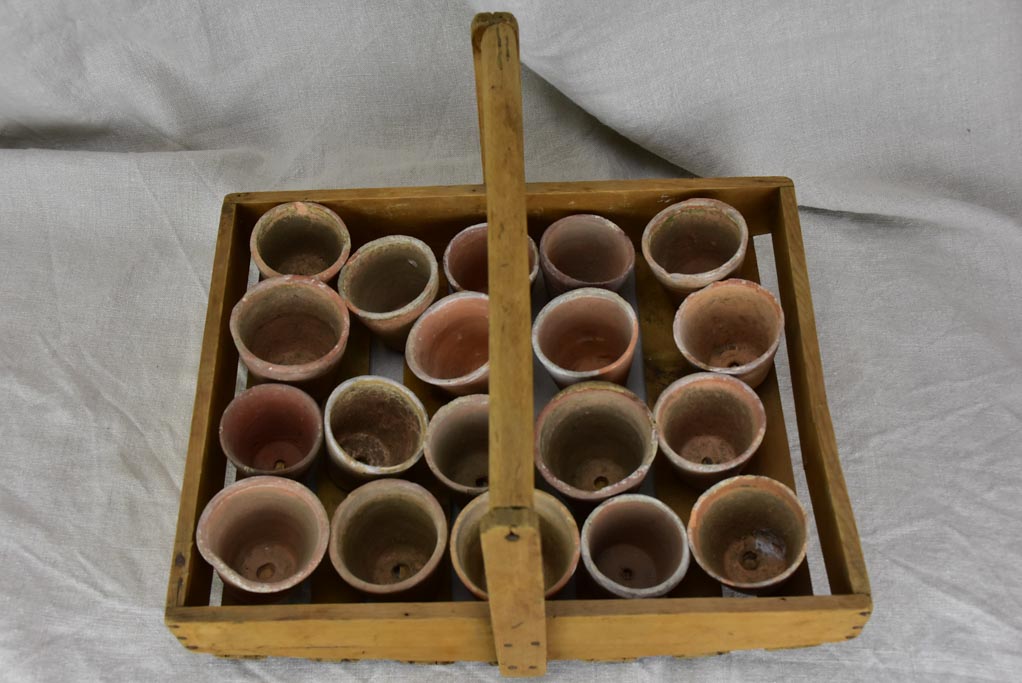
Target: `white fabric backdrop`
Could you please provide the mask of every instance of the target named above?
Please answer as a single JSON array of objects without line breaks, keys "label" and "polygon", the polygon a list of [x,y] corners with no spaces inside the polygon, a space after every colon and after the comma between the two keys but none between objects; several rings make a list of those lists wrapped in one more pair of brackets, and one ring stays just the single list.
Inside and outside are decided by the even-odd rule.
[{"label": "white fabric backdrop", "polygon": [[[831,409],[874,589],[875,613],[859,640],[805,650],[738,653],[702,660],[649,659],[630,664],[554,663],[550,672],[568,681],[674,677],[778,680],[946,678],[1012,679],[1022,670],[1022,566],[1019,439],[1022,434],[1022,196],[1022,6],[1012,2],[661,3],[506,3],[521,24],[529,180],[570,180],[680,175],[789,175],[798,189]],[[185,652],[161,622],[220,199],[228,191],[478,182],[480,178],[468,25],[475,8],[459,3],[272,3],[70,2],[9,0],[0,4],[0,456],[0,561],[0,670],[5,680],[327,679],[402,680],[425,675],[479,679],[497,676],[487,665],[420,667],[391,663],[230,662]]]}]

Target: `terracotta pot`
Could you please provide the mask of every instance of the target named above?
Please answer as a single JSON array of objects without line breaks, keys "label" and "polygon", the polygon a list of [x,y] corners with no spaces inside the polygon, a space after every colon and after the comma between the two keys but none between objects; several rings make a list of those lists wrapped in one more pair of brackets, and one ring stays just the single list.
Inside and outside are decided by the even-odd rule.
[{"label": "terracotta pot", "polygon": [[661,501],[645,495],[627,494],[609,499],[600,504],[588,517],[583,525],[581,537],[581,555],[586,568],[597,584],[614,595],[626,598],[658,597],[666,594],[679,584],[688,569],[690,561],[688,542],[684,526],[677,514]]},{"label": "terracotta pot", "polygon": [[325,436],[332,472],[344,489],[349,481],[359,482],[374,478],[400,476],[417,463],[422,455],[428,420],[424,406],[414,393],[401,384],[384,377],[368,375],[346,380],[333,391],[327,400],[324,412]]},{"label": "terracotta pot", "polygon": [[409,335],[405,350],[406,363],[411,371],[422,381],[457,395],[485,392],[488,386],[489,369],[488,351],[489,300],[486,294],[471,292],[461,292],[443,298],[430,307],[415,323]]},{"label": "terracotta pot", "polygon": [[297,479],[310,469],[323,444],[322,414],[316,402],[306,393],[296,388],[281,384],[261,384],[246,390],[233,399],[222,415],[219,431],[220,442],[225,454],[237,470],[239,478],[257,475],[274,475]]},{"label": "terracotta pot", "polygon": [[766,477],[745,475],[724,480],[704,492],[695,503],[691,512],[688,531],[692,552],[697,563],[714,579],[738,591],[760,593],[774,589],[793,574],[805,557],[808,532],[807,514],[794,493],[785,485]]},{"label": "terracotta pot", "polygon": [[643,255],[657,280],[678,299],[715,282],[730,277],[739,269],[745,258],[749,237],[749,231],[743,216],[733,207],[721,201],[705,198],[696,198],[671,205],[660,212],[648,223],[643,233],[641,244]]},{"label": "terracotta pot", "polygon": [[250,248],[253,259],[261,274],[266,278],[289,274],[307,276],[326,282],[336,277],[350,253],[351,241],[345,224],[336,213],[324,206],[309,202],[293,202],[276,206],[264,214],[255,225],[250,240]]},{"label": "terracotta pot", "polygon": [[359,318],[373,334],[379,336],[388,346],[400,350],[413,323],[426,310],[436,297],[439,284],[438,264],[432,250],[422,240],[402,235],[392,235],[368,242],[354,253],[342,270],[337,287],[351,312]]},{"label": "terracotta pot", "polygon": [[620,227],[603,217],[589,214],[579,214],[565,217],[551,224],[542,235],[540,243],[540,263],[549,295],[554,296],[569,290],[584,287],[597,287],[618,291],[634,268],[635,252],[631,241]]},{"label": "terracotta pot", "polygon": [[[578,527],[570,511],[553,496],[537,489],[534,493],[534,504],[540,524],[540,537],[545,593],[548,598],[560,591],[571,578],[576,570],[580,555]],[[480,525],[489,508],[489,492],[476,497],[464,507],[453,525],[451,536],[451,558],[456,574],[465,586],[478,598],[486,601],[488,597],[480,533]]]},{"label": "terracotta pot", "polygon": [[231,312],[230,329],[241,359],[250,372],[257,377],[280,382],[301,382],[323,377],[337,366],[345,349],[349,332],[348,312],[338,294],[321,281],[311,278],[287,275],[263,281],[248,290]]},{"label": "terracotta pot", "polygon": [[676,314],[673,329],[675,343],[687,361],[699,369],[731,375],[741,379],[754,388],[762,382],[771,369],[784,325],[784,316],[779,302],[768,290],[753,282],[740,279],[731,279],[712,284],[686,298]]},{"label": "terracotta pot", "polygon": [[331,526],[329,550],[331,562],[344,581],[356,589],[370,594],[388,596],[407,592],[422,585],[438,567],[445,551],[448,531],[444,511],[434,497],[423,486],[403,480],[389,479],[367,483],[351,492],[336,509]]},{"label": "terracotta pot", "polygon": [[539,415],[535,432],[535,455],[537,468],[550,485],[565,495],[579,501],[596,502],[640,486],[648,471],[657,452],[657,439],[652,415],[644,402],[625,388],[606,382],[587,382],[573,385],[555,395]]},{"label": "terracotta pot", "polygon": [[255,476],[232,484],[215,495],[203,511],[196,529],[196,544],[201,554],[214,568],[226,584],[242,591],[260,594],[280,592],[295,586],[309,576],[319,564],[327,549],[329,532],[327,515],[320,500],[308,489],[299,483],[279,477]]},{"label": "terracotta pot", "polygon": [[660,449],[683,479],[704,487],[738,473],[747,463],[762,443],[766,429],[766,413],[760,398],[746,383],[729,376],[716,373],[694,373],[674,382],[662,392],[655,405],[654,413]]},{"label": "terracotta pot", "polygon": [[[487,223],[480,223],[462,230],[450,241],[443,255],[443,264],[444,272],[452,291],[474,291],[484,293],[488,293],[488,268]],[[538,250],[533,240],[529,237],[529,262],[530,266],[529,279],[530,285],[535,282],[538,272],[539,264]]]},{"label": "terracotta pot", "polygon": [[563,387],[587,380],[603,380],[625,385],[638,341],[639,328],[636,314],[629,303],[613,292],[596,288],[582,288],[565,293],[550,301],[539,313],[533,325],[532,342],[534,351],[557,385]]},{"label": "terracotta pot", "polygon": [[439,408],[430,421],[425,438],[425,459],[430,469],[441,483],[462,496],[469,497],[483,493],[488,489],[489,395],[476,394],[458,398]]}]

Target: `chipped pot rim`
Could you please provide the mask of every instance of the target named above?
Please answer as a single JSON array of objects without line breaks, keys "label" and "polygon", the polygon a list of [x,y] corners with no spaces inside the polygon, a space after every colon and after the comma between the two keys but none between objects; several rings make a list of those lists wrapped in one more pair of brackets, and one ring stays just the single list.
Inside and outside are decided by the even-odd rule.
[{"label": "chipped pot rim", "polygon": [[[349,378],[334,388],[324,405],[322,427],[329,456],[340,461],[343,466],[365,477],[383,477],[399,474],[408,470],[416,464],[423,456],[426,431],[428,427],[428,415],[423,404],[416,394],[403,384],[387,377],[369,374]],[[412,408],[420,425],[417,449],[411,457],[395,465],[385,466],[375,466],[359,461],[350,455],[336,440],[331,423],[333,409],[343,395],[358,387],[369,385],[383,386],[401,396]]]},{"label": "chipped pot rim", "polygon": [[[219,491],[205,507],[196,527],[196,545],[203,558],[212,566],[225,582],[252,593],[264,594],[277,593],[293,587],[309,577],[321,562],[328,549],[330,522],[322,503],[316,495],[305,486],[293,480],[281,477],[260,475],[237,481]],[[286,493],[296,495],[315,516],[317,534],[316,545],[311,556],[311,561],[286,579],[274,582],[263,582],[247,579],[234,569],[217,553],[210,548],[207,537],[209,520],[215,512],[235,496],[242,495],[255,488],[285,489]]]},{"label": "chipped pot rim", "polygon": [[[649,266],[660,279],[669,281],[681,288],[696,290],[727,277],[740,267],[746,256],[750,234],[745,218],[736,208],[722,201],[710,198],[692,198],[671,205],[661,210],[649,221],[644,229],[640,243],[644,258]],[[651,244],[654,234],[658,232],[672,216],[694,210],[713,209],[723,214],[739,228],[739,247],[732,256],[719,266],[710,270],[697,273],[680,273],[668,271],[651,254]]]},{"label": "chipped pot rim", "polygon": [[[755,390],[741,380],[728,374],[713,372],[697,372],[685,376],[673,382],[661,392],[652,410],[655,422],[658,427],[657,432],[660,448],[672,463],[681,469],[698,474],[717,474],[741,468],[756,452],[765,437],[767,422],[765,407]],[[756,425],[756,430],[749,446],[733,459],[722,463],[705,464],[689,461],[676,452],[667,442],[665,434],[666,429],[661,428],[662,421],[661,417],[669,402],[681,392],[693,385],[722,383],[729,389],[743,394],[752,400],[751,407]]]},{"label": "chipped pot rim", "polygon": [[[439,285],[439,275],[436,257],[429,245],[420,239],[406,235],[388,235],[365,243],[354,252],[341,269],[337,284],[337,291],[348,309],[360,318],[377,321],[398,318],[416,310],[427,300],[431,301],[438,291]],[[425,254],[429,265],[428,279],[422,291],[409,302],[396,309],[379,312],[368,311],[358,306],[352,301],[348,292],[349,278],[345,279],[345,274],[360,256],[364,256],[391,244],[410,244]]]}]

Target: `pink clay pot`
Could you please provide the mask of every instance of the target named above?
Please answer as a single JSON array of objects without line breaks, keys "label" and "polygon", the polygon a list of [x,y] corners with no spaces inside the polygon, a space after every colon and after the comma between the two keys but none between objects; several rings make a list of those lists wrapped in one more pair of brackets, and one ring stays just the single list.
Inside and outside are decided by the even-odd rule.
[{"label": "pink clay pot", "polygon": [[319,280],[301,276],[285,275],[260,282],[248,290],[231,312],[230,329],[241,360],[251,373],[257,377],[278,382],[301,382],[320,378],[335,369],[343,354],[349,334],[349,318],[344,303],[335,291]]},{"label": "pink clay pot", "polygon": [[735,376],[754,388],[761,384],[772,367],[784,326],[784,314],[775,296],[757,283],[740,279],[730,279],[714,283],[686,298],[679,308],[674,321],[673,332],[676,345],[689,363],[699,369]]},{"label": "pink clay pot", "polygon": [[596,288],[582,288],[565,293],[550,301],[539,313],[533,325],[532,340],[534,352],[560,388],[583,381],[602,380],[625,385],[630,370],[638,340],[639,331],[637,317],[630,304],[614,292]]},{"label": "pink clay pot", "polygon": [[552,297],[570,290],[585,287],[598,287],[615,291],[621,288],[634,267],[635,253],[631,240],[616,224],[601,216],[589,214],[579,214],[565,217],[551,224],[542,235],[539,248],[540,262],[548,292]]},{"label": "pink clay pot", "polygon": [[[450,241],[443,255],[443,269],[452,291],[472,291],[488,293],[488,268],[487,223],[480,223],[462,230]],[[539,262],[538,250],[533,240],[529,237],[529,283],[534,283],[538,274]]]},{"label": "pink clay pot", "polygon": [[[534,493],[534,505],[539,519],[541,548],[545,593],[546,598],[552,597],[566,585],[576,570],[580,555],[580,540],[578,527],[570,511],[553,496],[537,489]],[[451,535],[451,554],[452,564],[459,579],[477,598],[484,600],[488,598],[480,531],[483,518],[489,510],[489,493],[484,493],[475,498],[464,507],[454,523]]]},{"label": "pink clay pot", "polygon": [[296,388],[281,384],[261,384],[246,390],[233,399],[222,415],[219,431],[220,442],[225,454],[237,470],[239,477],[262,475],[274,475],[297,479],[308,471],[320,451],[323,441],[322,416],[318,405],[308,394]]},{"label": "pink clay pot", "polygon": [[302,484],[280,477],[256,476],[233,483],[216,494],[203,511],[196,528],[196,542],[199,552],[213,567],[227,585],[244,592],[260,594],[277,593],[293,587],[308,577],[320,563],[327,549],[329,525],[327,515],[320,500]]},{"label": "pink clay pot", "polygon": [[581,555],[587,570],[599,586],[617,596],[627,598],[662,597],[679,584],[686,573],[690,562],[690,555],[685,527],[675,512],[659,500],[645,495],[626,494],[605,500],[588,517],[583,525],[581,537]]},{"label": "pink clay pot", "polygon": [[716,373],[695,373],[675,381],[661,393],[654,408],[660,450],[683,479],[703,488],[741,471],[759,448],[765,435],[767,418],[762,401],[748,385],[733,377]]},{"label": "pink clay pot", "polygon": [[695,198],[671,205],[660,212],[649,222],[643,233],[641,244],[643,255],[657,280],[676,298],[681,298],[712,283],[732,276],[741,266],[746,255],[749,233],[744,217],[733,207],[721,201],[705,198]]},{"label": "pink clay pot", "polygon": [[336,277],[347,259],[351,249],[351,240],[345,224],[337,214],[325,206],[309,202],[291,202],[274,207],[264,214],[255,225],[250,240],[250,248],[253,259],[263,277],[270,278],[288,274],[307,276],[326,282]]},{"label": "pink clay pot", "polygon": [[411,371],[422,381],[457,395],[487,392],[489,372],[488,353],[489,300],[487,295],[474,292],[461,292],[443,298],[430,307],[415,323],[409,335],[405,350],[406,363]]}]

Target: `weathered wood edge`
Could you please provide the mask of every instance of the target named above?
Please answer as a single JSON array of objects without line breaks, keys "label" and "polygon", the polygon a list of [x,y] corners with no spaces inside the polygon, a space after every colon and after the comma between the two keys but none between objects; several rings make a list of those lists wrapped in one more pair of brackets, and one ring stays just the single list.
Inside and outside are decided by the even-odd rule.
[{"label": "weathered wood edge", "polygon": [[827,400],[804,248],[794,187],[783,187],[778,190],[782,229],[773,234],[775,260],[779,287],[785,314],[786,337],[803,463],[808,482],[829,581],[833,593],[870,594],[870,586],[859,537],[838,454],[835,435]]}]

